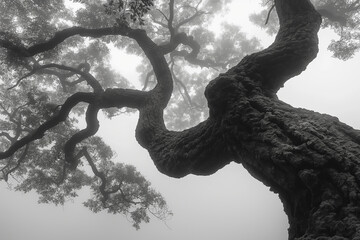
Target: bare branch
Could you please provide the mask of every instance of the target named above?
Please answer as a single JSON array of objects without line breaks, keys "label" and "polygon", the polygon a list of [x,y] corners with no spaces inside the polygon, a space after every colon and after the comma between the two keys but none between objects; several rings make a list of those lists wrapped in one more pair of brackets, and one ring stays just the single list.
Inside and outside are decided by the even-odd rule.
[{"label": "bare branch", "polygon": [[[13,172],[20,167],[21,163],[24,161],[27,154],[29,148],[29,144],[28,143],[25,147],[25,148],[19,159],[17,161],[16,165],[5,173],[4,176],[4,180],[7,181],[8,181],[8,176]],[[9,164],[9,163],[2,169],[3,173],[5,172],[5,168],[7,168]]]},{"label": "bare branch", "polygon": [[174,16],[174,0],[170,0],[169,3],[169,15],[168,24],[168,28],[170,32],[171,38],[174,36],[175,32],[175,30],[173,26]]},{"label": "bare branch", "polygon": [[86,128],[81,130],[73,135],[65,144],[64,149],[65,157],[65,161],[70,164],[70,168],[75,169],[79,163],[77,158],[75,157],[74,156],[74,152],[77,144],[89,137],[92,136],[98,131],[99,127],[99,123],[97,117],[97,113],[98,115],[99,108],[92,104],[90,104],[87,109],[86,114],[86,121],[87,125]]},{"label": "bare branch", "polygon": [[168,17],[159,9],[157,9],[167,21],[169,21]]},{"label": "bare branch", "polygon": [[163,27],[165,28],[169,27],[164,23],[159,21],[153,18],[152,21],[157,24],[158,24]]},{"label": "bare branch", "polygon": [[[87,83],[93,88],[94,92],[102,92],[104,91],[102,87],[95,77],[93,77],[90,73],[86,72],[80,70],[80,68],[77,69],[72,67],[56,64],[45,64],[47,65],[42,65],[34,67],[34,69],[23,77],[19,79],[15,85],[7,89],[11,89],[15,87],[19,84],[21,80],[34,74],[38,71],[43,69],[52,68],[56,68],[69,71],[75,74],[79,74],[82,78],[84,78]],[[78,83],[77,81],[76,83],[72,83],[74,84]]]},{"label": "bare branch", "polygon": [[275,6],[275,4],[273,4],[269,10],[267,16],[265,23],[266,26],[269,20],[270,16],[270,15]]},{"label": "bare branch", "polygon": [[150,79],[150,77],[154,75],[154,71],[152,69],[151,71],[147,73],[144,83],[143,90],[142,88],[143,92],[147,87]]},{"label": "bare branch", "polygon": [[16,87],[20,84],[22,80],[31,76],[36,73],[36,71],[39,69],[34,68],[32,71],[22,77],[12,86],[7,89],[10,90]]},{"label": "bare branch", "polygon": [[[185,85],[181,80],[177,78],[174,72],[174,64],[175,66],[174,62],[173,62],[170,69],[171,69],[171,70],[173,77],[174,80],[178,87],[179,86],[180,86],[179,89],[180,94],[183,96],[184,100],[187,100],[189,103],[191,107],[193,104],[190,96]],[[183,93],[180,88],[181,86],[182,90],[183,88],[184,94]]]},{"label": "bare branch", "polygon": [[209,14],[203,11],[196,11],[193,15],[186,19],[185,19],[177,24],[175,27],[176,30],[177,28],[177,30],[182,26],[192,21],[198,17],[202,16],[200,15]]},{"label": "bare branch", "polygon": [[[99,187],[99,189],[101,193],[103,196],[103,203],[105,206],[105,203],[109,197],[109,193],[110,194],[106,189],[107,182],[106,175],[102,172],[98,170],[96,166],[89,153],[88,152],[86,147],[84,147],[81,151],[81,155],[85,157],[91,168],[95,176],[96,176],[101,179],[101,184]],[[113,190],[111,193],[115,193]]]},{"label": "bare branch", "polygon": [[6,132],[0,132],[0,137],[2,137],[2,136],[8,139],[10,142],[13,141],[14,138],[10,136],[10,134]]},{"label": "bare branch", "polygon": [[79,35],[85,37],[99,38],[105,36],[114,35],[118,35],[127,36],[134,32],[142,30],[132,29],[128,26],[122,25],[123,26],[90,29],[81,27],[77,27],[77,26],[69,28],[56,32],[53,37],[46,41],[42,43],[36,44],[28,48],[21,46],[14,45],[11,41],[5,40],[0,39],[0,46],[10,50],[23,57],[30,57],[42,52],[45,52],[55,48],[58,45],[67,39],[73,36]]}]

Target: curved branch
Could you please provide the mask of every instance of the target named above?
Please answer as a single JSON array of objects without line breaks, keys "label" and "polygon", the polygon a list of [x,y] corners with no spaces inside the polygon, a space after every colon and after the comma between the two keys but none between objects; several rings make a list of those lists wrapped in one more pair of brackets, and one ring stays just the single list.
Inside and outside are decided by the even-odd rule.
[{"label": "curved branch", "polygon": [[[170,42],[162,45],[160,45],[161,51],[162,51],[164,55],[169,53],[173,56],[178,56],[182,57],[187,61],[192,64],[195,65],[202,67],[210,67],[214,68],[218,67],[225,68],[227,64],[221,63],[217,63],[210,59],[198,59],[198,54],[199,56],[201,46],[200,45],[192,36],[190,36],[183,32],[174,35]],[[176,51],[176,48],[181,44],[188,46],[193,50],[190,53],[185,50],[180,51]]]},{"label": "curved branch", "polygon": [[202,0],[199,0],[195,7],[187,4],[182,7],[192,8],[195,12],[194,14],[178,23],[175,27],[176,31],[177,30],[182,26],[192,21],[198,17],[202,16],[200,15],[208,14],[208,13],[203,11],[199,11],[199,7],[202,2]]},{"label": "curved branch", "polygon": [[[20,78],[14,86],[8,88],[8,90],[9,90],[19,85],[21,81],[22,80],[32,75],[41,70],[49,68],[56,68],[69,71],[73,73],[74,74],[78,74],[83,78],[84,78],[87,83],[93,88],[94,92],[102,92],[104,91],[102,87],[95,77],[91,75],[91,74],[87,72],[81,71],[81,65],[79,65],[78,69],[72,67],[56,64],[47,64],[45,65],[41,65],[34,67],[34,68],[31,72]],[[72,75],[67,75],[70,76]]]},{"label": "curved branch", "polygon": [[144,91],[147,87],[149,83],[151,77],[154,73],[154,71],[152,70],[149,72],[148,72],[145,78],[144,85],[142,89]]},{"label": "curved branch", "polygon": [[280,22],[280,28],[274,43],[264,50],[245,57],[239,64],[229,71],[229,74],[244,74],[256,78],[258,82],[264,90],[268,91],[269,95],[275,94],[283,85],[287,80],[299,74],[306,69],[307,65],[316,57],[318,50],[318,42],[317,33],[320,27],[321,17],[316,11],[312,4],[307,0],[296,0],[289,3],[283,0],[276,0],[275,2]]},{"label": "curved branch", "polygon": [[102,87],[96,78],[91,74],[87,72],[82,71],[80,66],[78,69],[72,67],[56,64],[45,64],[47,65],[43,65],[36,68],[38,69],[55,68],[56,68],[69,71],[73,73],[78,74],[83,78],[84,78],[87,83],[93,88],[94,92],[99,93],[104,91]]},{"label": "curved branch", "polygon": [[176,28],[177,30],[182,26],[192,21],[198,17],[199,17],[205,14],[209,14],[203,11],[200,11],[196,10],[196,11],[193,15],[188,18],[187,18],[180,22],[175,26],[175,30]]},{"label": "curved branch", "polygon": [[[21,163],[24,161],[27,154],[29,148],[29,144],[28,143],[25,147],[25,148],[23,152],[17,161],[15,166],[13,167],[4,174],[4,180],[6,181],[8,180],[8,176],[13,172],[20,167]],[[5,169],[6,168],[7,168],[9,164],[7,164],[2,170],[4,173]]]},{"label": "curved branch", "polygon": [[65,161],[69,164],[71,169],[76,169],[77,166],[79,162],[79,159],[74,156],[74,152],[77,144],[81,142],[87,138],[92,136],[98,131],[99,127],[99,123],[97,117],[97,116],[99,109],[98,107],[93,105],[94,104],[90,104],[87,109],[86,114],[86,121],[87,125],[86,128],[81,130],[73,135],[65,144],[64,149],[65,157]]},{"label": "curved branch", "polygon": [[82,156],[84,156],[89,164],[95,176],[96,176],[101,179],[101,184],[99,187],[99,189],[101,193],[103,196],[103,201],[102,201],[104,205],[108,199],[110,194],[115,193],[120,190],[120,185],[119,187],[109,191],[107,190],[106,189],[107,182],[106,175],[102,172],[98,170],[95,164],[87,150],[85,146],[80,152]]},{"label": "curved branch", "polygon": [[169,3],[169,15],[168,24],[168,28],[170,32],[171,37],[175,34],[175,30],[173,26],[174,16],[174,0],[170,0]]},{"label": "curved branch", "polygon": [[46,131],[54,127],[60,123],[66,120],[72,108],[76,105],[81,102],[85,102],[90,103],[94,102],[94,94],[90,93],[83,93],[79,92],[74,94],[68,98],[62,106],[58,113],[53,117],[39,126],[36,130],[15,142],[5,151],[0,153],[0,159],[4,159],[14,154],[17,150],[35,140],[39,139],[43,137]]},{"label": "curved branch", "polygon": [[270,15],[275,6],[275,4],[273,4],[269,10],[267,16],[265,23],[266,26],[269,20],[270,16]]},{"label": "curved branch", "polygon": [[[173,83],[171,73],[168,65],[161,48],[156,44],[149,38],[144,30],[134,31],[130,32],[128,36],[136,40],[139,45],[142,49],[149,60],[153,68],[153,70],[157,80],[157,84],[154,89],[149,92],[151,96],[149,100],[154,99],[157,105],[163,109],[165,108],[171,96],[173,88]],[[154,104],[149,102],[148,104]]]},{"label": "curved branch", "polygon": [[0,40],[0,47],[3,47],[12,51],[23,57],[30,57],[43,52],[53,49],[68,38],[78,35],[85,37],[99,38],[104,36],[115,35],[128,36],[131,32],[141,31],[137,29],[131,29],[130,27],[123,25],[120,26],[103,28],[87,29],[89,28],[77,27],[77,26],[69,28],[56,32],[53,37],[46,41],[42,43],[36,44],[32,46],[27,48],[20,46],[14,45],[11,41],[5,40]]},{"label": "curved branch", "polygon": [[[241,80],[240,86],[247,84],[249,89],[245,91],[255,91],[257,83],[261,86],[264,92],[273,92],[288,79],[304,70],[305,66],[317,55],[317,32],[320,26],[321,18],[308,0],[277,0],[276,5],[280,20],[281,28],[274,43],[265,50],[246,57],[235,67],[210,83],[207,88],[205,93],[209,103],[210,113],[210,119],[200,124],[196,128],[192,128],[183,132],[176,132],[168,131],[164,126],[161,109],[153,105],[140,110],[140,117],[136,132],[136,137],[140,144],[148,150],[153,160],[160,171],[170,176],[179,177],[192,173],[201,174],[211,174],[230,161],[228,147],[224,146],[223,133],[219,133],[222,123],[223,113],[231,108],[227,105],[246,94],[229,84]],[[247,126],[238,126],[245,128]]]},{"label": "curved branch", "polygon": [[[178,87],[178,89],[180,93],[185,101],[187,100],[190,106],[194,106],[192,105],[194,104],[188,91],[185,85],[181,80],[176,77],[174,70],[174,61],[171,66],[171,70],[174,81]],[[182,92],[180,88],[182,88],[184,92],[184,93]]]}]

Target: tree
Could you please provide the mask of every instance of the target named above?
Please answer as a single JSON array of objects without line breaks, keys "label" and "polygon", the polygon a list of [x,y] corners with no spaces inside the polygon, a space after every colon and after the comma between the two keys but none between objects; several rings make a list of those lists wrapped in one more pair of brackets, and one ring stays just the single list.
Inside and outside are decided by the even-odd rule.
[{"label": "tree", "polygon": [[[172,114],[165,109],[173,92],[173,83],[178,83],[185,100],[197,107],[181,78],[177,79],[176,59],[209,68],[228,68],[231,63],[223,60],[237,61],[228,57],[238,51],[230,51],[227,57],[221,59],[221,53],[228,49],[208,48],[211,57],[204,57],[199,45],[189,33],[198,34],[205,41],[212,36],[201,30],[188,28],[189,21],[199,21],[208,17],[207,10],[202,11],[185,0],[180,7],[192,10],[184,12],[182,18],[174,10],[175,1],[159,3],[159,10],[148,15],[154,25],[159,26],[155,30],[138,28],[149,9],[144,1],[132,1],[137,7],[124,7],[123,1],[109,1],[106,7],[108,15],[96,15],[90,18],[89,11],[94,12],[102,7],[95,4],[88,4],[85,11],[78,13],[78,21],[82,26],[69,27],[64,19],[74,19],[57,3],[46,5],[41,11],[57,11],[59,21],[53,24],[64,29],[58,31],[51,29],[47,22],[36,18],[38,9],[36,1],[26,9],[29,13],[24,19],[18,16],[12,19],[24,23],[23,27],[4,29],[0,43],[6,51],[2,53],[2,69],[7,73],[2,76],[3,100],[2,109],[3,151],[0,155],[3,166],[2,170],[5,181],[12,172],[27,177],[19,189],[38,189],[46,201],[57,201],[63,197],[76,195],[73,191],[86,184],[92,184],[95,194],[95,200],[91,200],[86,204],[95,211],[103,207],[119,212],[126,213],[135,201],[127,197],[146,198],[141,207],[133,211],[134,225],[147,220],[146,209],[152,204],[163,212],[165,204],[161,196],[149,189],[147,184],[132,168],[110,163],[109,149],[99,138],[93,137],[99,126],[97,115],[100,109],[107,109],[107,115],[117,114],[117,109],[130,108],[139,110],[139,119],[136,132],[137,141],[147,150],[160,172],[172,177],[182,177],[188,174],[209,175],[232,161],[242,164],[249,172],[279,195],[290,223],[289,239],[355,239],[360,237],[358,208],[359,196],[358,181],[360,132],[340,122],[337,118],[302,109],[296,109],[277,99],[276,93],[288,79],[301,73],[317,54],[317,35],[321,22],[321,17],[308,0],[275,0],[280,26],[275,42],[268,48],[246,56],[234,66],[211,81],[206,87],[205,94],[209,109],[209,117],[199,124],[182,131],[167,130],[164,121],[164,113]],[[115,44],[127,44],[129,50],[140,54],[137,46],[127,39],[133,39],[141,49],[152,67],[147,76],[144,90],[127,89],[116,85],[121,78],[106,71],[106,47],[103,41]],[[86,126],[82,131],[74,128],[74,115],[83,113],[85,107]],[[82,168],[82,161],[86,161],[101,183],[98,187]],[[151,90],[145,91],[152,76],[156,77],[156,82]],[[122,184],[135,182],[135,186],[128,186],[125,193]],[[224,4],[218,1],[209,1],[209,9],[217,4]],[[236,34],[223,39],[238,39],[242,34]],[[168,31],[169,39],[162,39],[162,31]],[[29,83],[25,78],[35,78],[37,85]],[[4,88],[16,89],[16,94]],[[248,46],[249,49],[257,49],[256,45]],[[65,60],[66,64],[52,63]],[[4,7],[10,6],[5,0]]]}]

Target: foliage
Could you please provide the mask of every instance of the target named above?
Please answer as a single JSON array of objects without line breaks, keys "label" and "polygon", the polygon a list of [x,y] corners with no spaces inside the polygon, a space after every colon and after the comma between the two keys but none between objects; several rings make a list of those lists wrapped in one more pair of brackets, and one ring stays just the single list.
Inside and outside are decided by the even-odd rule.
[{"label": "foliage", "polygon": [[107,0],[107,4],[104,4],[105,9],[105,13],[109,15],[117,15],[119,20],[130,21],[127,19],[129,15],[129,17],[131,21],[140,23],[140,25],[144,25],[145,21],[144,21],[143,17],[151,8],[154,5],[153,0],[133,0],[127,1],[117,0],[119,1],[113,0]]},{"label": "foliage", "polygon": [[[63,204],[69,199],[76,197],[79,189],[90,186],[92,197],[83,204],[95,212],[106,210],[111,213],[124,214],[131,218],[135,229],[142,222],[148,222],[150,213],[163,220],[171,214],[162,196],[150,187],[150,183],[132,167],[117,162],[112,151],[101,138],[94,136],[98,129],[97,111],[102,108],[110,118],[124,111],[124,107],[137,107],[137,96],[147,96],[159,82],[149,58],[143,50],[147,47],[152,51],[161,49],[167,63],[175,88],[165,112],[166,123],[169,128],[180,129],[192,126],[206,118],[208,114],[203,93],[205,87],[212,78],[234,66],[245,56],[261,48],[258,40],[249,37],[236,25],[222,22],[220,33],[212,26],[216,16],[224,14],[229,0],[189,1],[114,0],[100,1],[73,0],[76,6],[67,1],[37,1],[5,0],[0,2],[0,48],[0,87],[0,179],[10,182],[17,182],[15,189],[26,192],[35,191],[40,195],[39,202]],[[335,55],[344,59],[350,58],[358,48],[358,13],[348,6],[358,7],[358,1],[337,1],[318,1],[320,7],[331,3],[341,16],[336,23],[331,17],[324,21],[323,27],[331,26],[341,35],[341,39],[330,46]],[[143,89],[135,91],[133,78],[129,81],[112,67],[112,51],[115,47],[142,59],[137,69]],[[115,100],[101,98],[112,93],[119,100],[135,97],[126,104],[114,104]],[[276,16],[272,13],[268,26],[269,32],[274,32]],[[117,66],[124,65],[127,61],[120,61]],[[262,18],[252,17],[259,23]],[[262,11],[261,17],[268,11]]]}]

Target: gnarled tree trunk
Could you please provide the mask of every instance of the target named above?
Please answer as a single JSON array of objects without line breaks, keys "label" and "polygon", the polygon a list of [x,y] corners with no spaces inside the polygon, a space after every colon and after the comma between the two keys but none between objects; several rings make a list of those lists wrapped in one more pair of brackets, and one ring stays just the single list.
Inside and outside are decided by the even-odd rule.
[{"label": "gnarled tree trunk", "polygon": [[181,132],[170,132],[163,126],[162,111],[155,98],[140,110],[140,117],[137,129],[137,138],[140,144],[147,149],[159,170],[169,176],[181,177],[191,173],[202,175],[211,174],[232,161],[242,164],[253,176],[261,181],[279,195],[290,223],[289,239],[360,239],[360,194],[359,190],[360,176],[360,132],[340,122],[334,117],[302,109],[294,108],[276,98],[276,93],[286,80],[302,72],[317,55],[317,33],[322,19],[308,0],[275,0],[281,27],[274,43],[266,49],[246,57],[236,66],[212,81],[208,86],[205,93],[209,104],[210,114],[209,119],[195,127]]},{"label": "gnarled tree trunk", "polygon": [[[172,76],[164,55],[175,49],[180,42],[190,42],[186,35],[173,35],[170,43],[160,46],[156,44],[149,38],[144,30],[132,29],[126,25],[96,29],[74,27],[57,32],[52,39],[28,48],[18,46],[7,40],[0,40],[0,45],[22,57],[29,57],[53,48],[69,37],[76,35],[94,38],[111,35],[122,35],[136,40],[152,64],[157,83],[155,88],[147,92],[135,90],[113,88],[103,89],[92,75],[73,68],[72,73],[80,74],[94,90],[92,93],[77,92],[66,100],[57,114],[39,126],[35,131],[16,141],[5,151],[0,153],[0,159],[6,159],[30,142],[43,137],[46,131],[65,120],[72,108],[79,102],[85,102],[89,104],[86,115],[87,127],[73,135],[64,146],[65,159],[71,168],[76,168],[80,158],[75,155],[76,145],[86,138],[95,134],[99,126],[96,114],[99,109],[111,107],[129,107],[138,109],[140,114],[136,132],[137,139],[142,146],[147,149],[160,172],[173,177],[182,177],[188,174],[210,175],[232,161],[242,164],[249,172],[279,195],[290,223],[289,238],[301,240],[310,239],[360,239],[360,132],[340,122],[334,117],[302,109],[296,109],[277,99],[276,94],[280,87],[290,78],[301,73],[316,56],[318,49],[317,33],[322,20],[309,0],[274,0],[280,21],[280,29],[274,43],[266,49],[245,57],[239,64],[210,82],[205,92],[209,107],[209,119],[192,128],[181,132],[167,131],[163,118],[163,111],[169,101],[173,88]],[[52,67],[68,70],[68,68],[55,64],[42,65],[37,70]],[[169,19],[169,29],[172,23]]]}]

